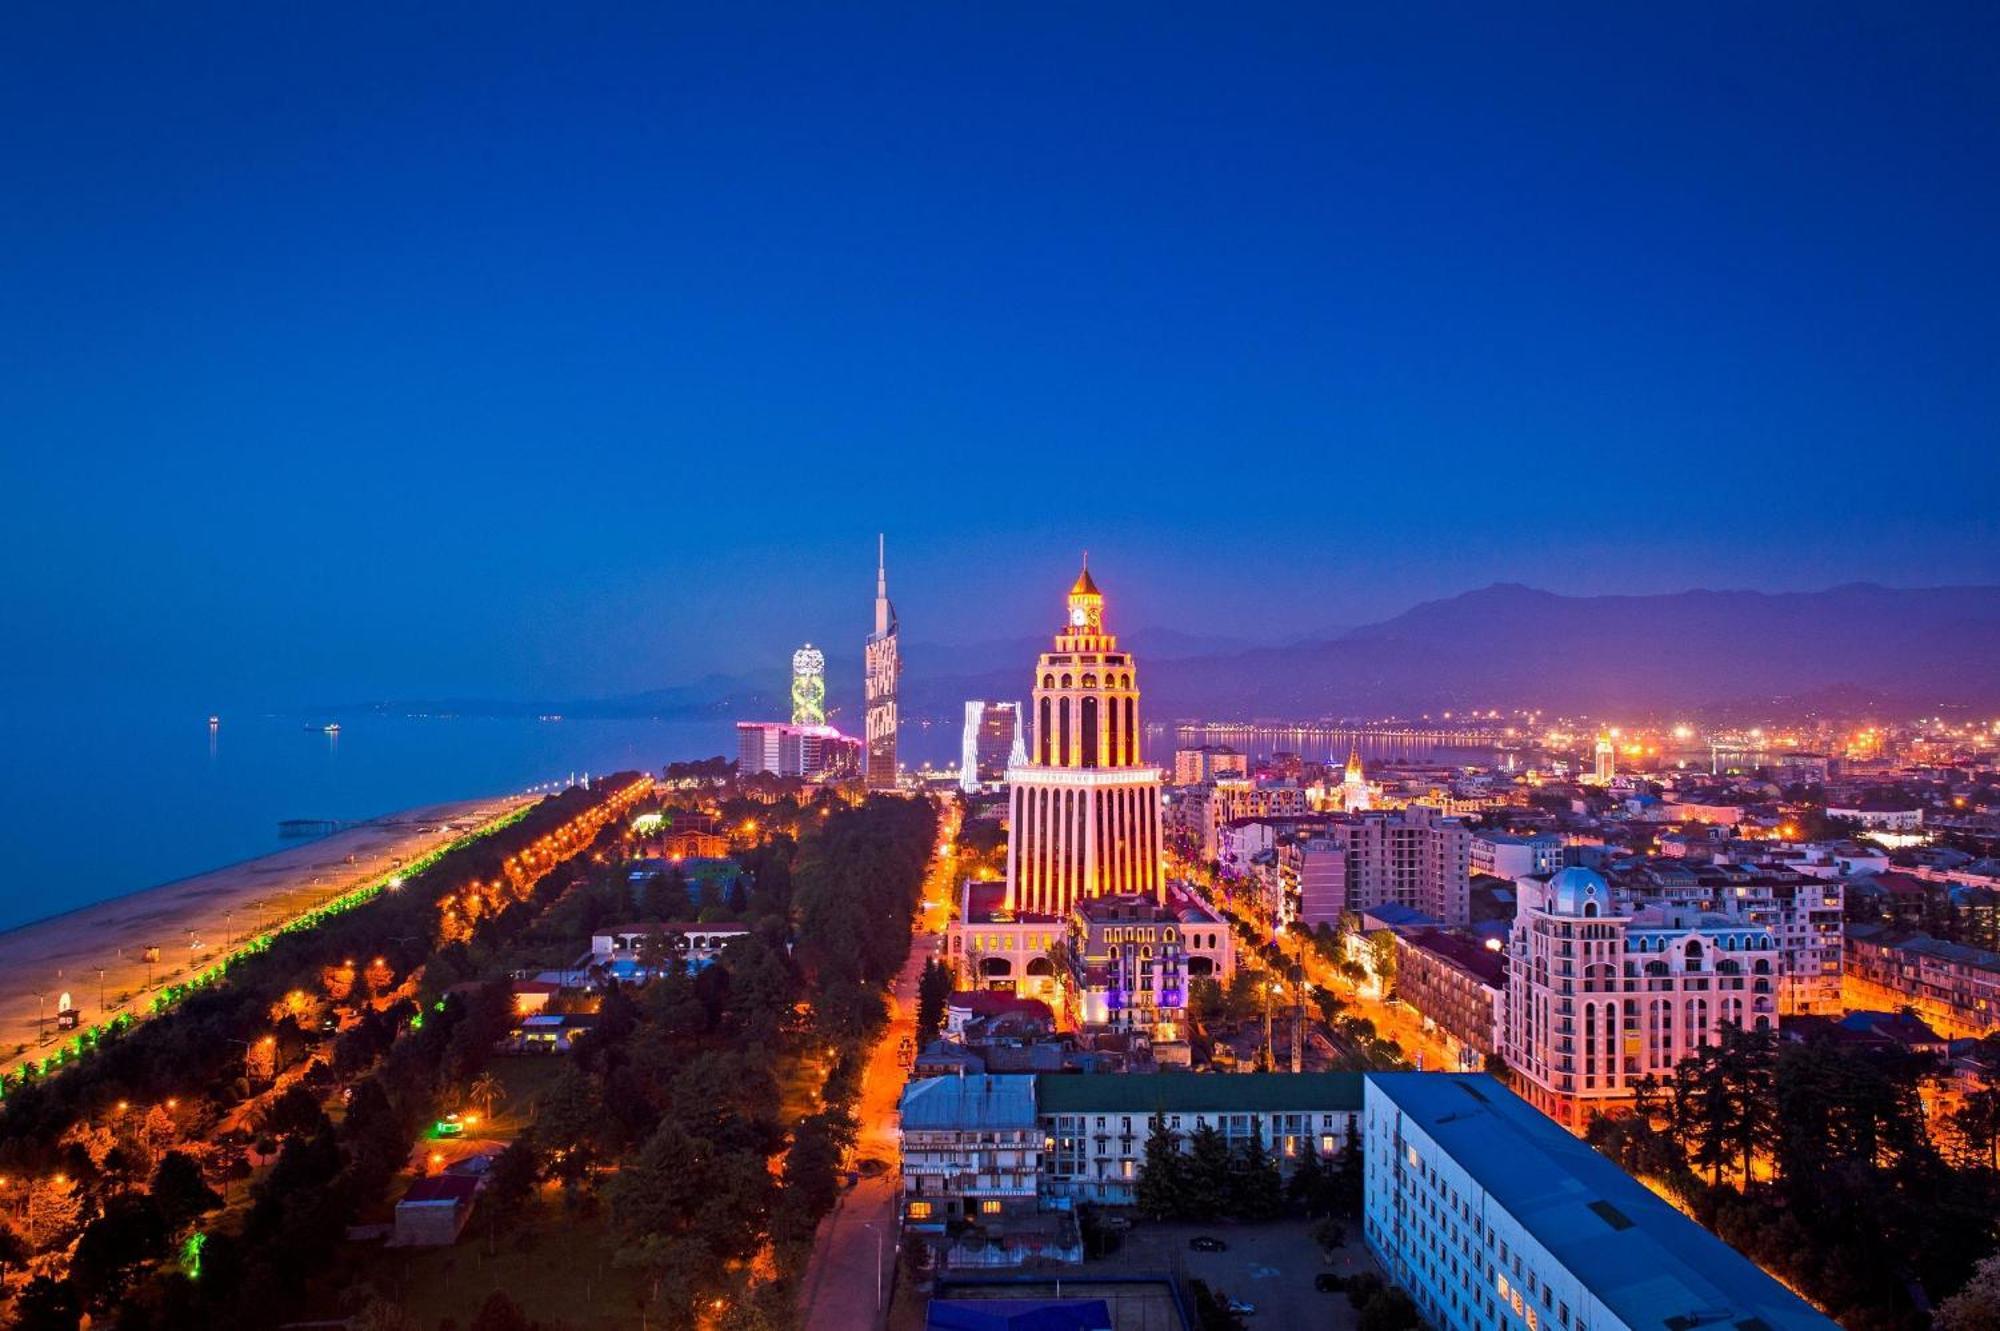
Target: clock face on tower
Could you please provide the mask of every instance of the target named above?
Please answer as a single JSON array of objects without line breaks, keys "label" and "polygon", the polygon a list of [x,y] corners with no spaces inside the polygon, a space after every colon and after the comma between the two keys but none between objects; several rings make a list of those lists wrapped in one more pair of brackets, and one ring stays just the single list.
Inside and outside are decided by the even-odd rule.
[{"label": "clock face on tower", "polygon": [[1076,606],[1071,608],[1070,617],[1071,624],[1076,627],[1084,627],[1089,621],[1088,611],[1082,606]]}]

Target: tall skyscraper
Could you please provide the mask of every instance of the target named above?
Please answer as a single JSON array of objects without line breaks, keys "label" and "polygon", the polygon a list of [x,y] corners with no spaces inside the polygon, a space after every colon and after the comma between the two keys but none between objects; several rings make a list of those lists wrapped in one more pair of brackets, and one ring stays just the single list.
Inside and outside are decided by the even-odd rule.
[{"label": "tall skyscraper", "polygon": [[823,653],[808,643],[793,654],[791,695],[792,707],[792,724],[796,726],[819,726],[825,724],[825,661]]},{"label": "tall skyscraper", "polygon": [[1614,779],[1616,770],[1615,747],[1611,735],[1601,735],[1596,740],[1594,747],[1593,781],[1597,784],[1609,786]]},{"label": "tall skyscraper", "polygon": [[867,744],[866,781],[868,789],[889,790],[897,786],[897,691],[900,672],[897,619],[886,589],[885,540],[878,534],[878,573],[874,612],[874,626],[865,645],[865,736]]},{"label": "tall skyscraper", "polygon": [[1025,764],[1025,748],[1020,732],[1020,706],[1017,702],[966,701],[961,760],[961,787],[969,792],[977,790],[982,783],[996,782],[1004,778],[1007,768],[1017,760]]},{"label": "tall skyscraper", "polygon": [[1103,627],[1104,599],[1085,566],[1069,593],[1065,625],[1054,637],[1053,649],[1040,655],[1033,693],[1033,741],[1028,765],[1010,769],[1010,833],[1006,905],[1010,910],[1065,915],[1079,900],[1110,894],[1163,895],[1160,772],[1141,765],[1136,662]]}]

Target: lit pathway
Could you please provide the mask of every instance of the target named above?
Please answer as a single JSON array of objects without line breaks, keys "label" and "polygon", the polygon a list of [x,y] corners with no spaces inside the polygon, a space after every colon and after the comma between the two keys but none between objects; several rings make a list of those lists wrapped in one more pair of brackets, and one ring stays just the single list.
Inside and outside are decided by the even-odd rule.
[{"label": "lit pathway", "polygon": [[[58,1049],[57,1015],[61,994],[68,992],[85,1028],[126,1011],[144,1018],[151,1002],[148,974],[158,987],[204,967],[228,950],[229,943],[304,914],[323,902],[371,882],[537,797],[510,796],[429,806],[382,818],[287,850],[100,903],[0,934],[0,1068],[9,1071]],[[150,967],[143,958],[147,946],[158,947],[159,961]],[[38,1017],[49,1042],[37,1044]]]}]

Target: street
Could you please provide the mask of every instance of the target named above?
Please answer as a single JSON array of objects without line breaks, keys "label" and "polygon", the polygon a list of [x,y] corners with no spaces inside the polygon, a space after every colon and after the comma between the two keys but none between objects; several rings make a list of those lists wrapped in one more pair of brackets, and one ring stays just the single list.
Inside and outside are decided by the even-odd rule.
[{"label": "street", "polygon": [[[934,955],[947,914],[936,908],[920,908],[909,954],[890,992],[891,1020],[870,1053],[855,1110],[859,1128],[854,1158],[883,1160],[890,1168],[877,1177],[864,1177],[844,1194],[818,1228],[813,1254],[800,1288],[805,1331],[846,1331],[879,1324],[885,1313],[899,1230],[899,1160],[898,1109],[907,1073],[897,1052],[904,1038],[914,1038],[917,989],[925,962]],[[939,855],[923,891],[927,900],[943,899],[948,895],[956,861]],[[941,844],[950,844],[950,822],[941,830]]]}]

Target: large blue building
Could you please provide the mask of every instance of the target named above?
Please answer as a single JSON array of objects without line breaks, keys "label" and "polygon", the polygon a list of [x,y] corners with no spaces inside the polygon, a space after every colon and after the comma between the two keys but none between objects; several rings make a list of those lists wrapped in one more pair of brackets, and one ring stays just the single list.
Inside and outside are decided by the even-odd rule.
[{"label": "large blue building", "polygon": [[1362,1120],[1365,1160],[1365,1239],[1392,1279],[1412,1295],[1429,1324],[1447,1331],[1833,1331],[1836,1324],[1491,1077],[1481,1074],[1398,1073],[1367,1076]]}]

